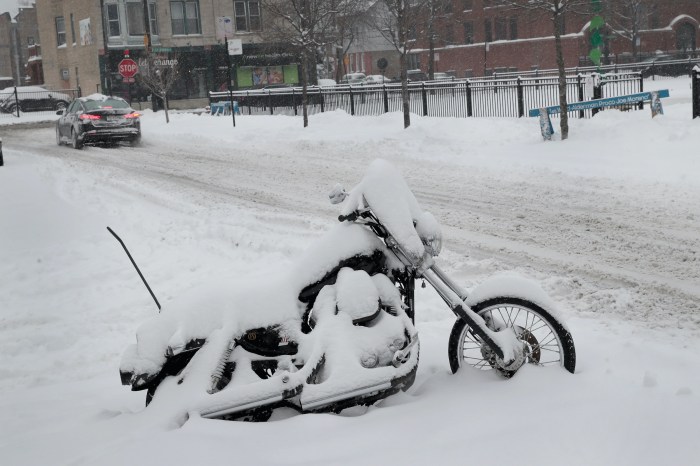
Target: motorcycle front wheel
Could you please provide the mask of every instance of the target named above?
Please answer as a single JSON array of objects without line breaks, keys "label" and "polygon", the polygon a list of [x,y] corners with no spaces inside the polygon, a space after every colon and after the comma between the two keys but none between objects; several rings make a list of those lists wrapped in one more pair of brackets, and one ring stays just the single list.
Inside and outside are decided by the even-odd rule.
[{"label": "motorcycle front wheel", "polygon": [[[485,320],[488,327],[495,331],[513,328],[519,338],[524,344],[525,362],[537,366],[561,366],[571,373],[575,371],[576,358],[573,338],[566,328],[545,309],[527,300],[516,298],[499,297],[486,300],[475,305],[470,308]],[[448,351],[451,370],[455,374],[459,368],[466,365],[482,370],[495,370],[508,379],[516,373],[497,367],[495,356],[491,351],[462,319],[458,319],[453,326],[450,336]]]}]

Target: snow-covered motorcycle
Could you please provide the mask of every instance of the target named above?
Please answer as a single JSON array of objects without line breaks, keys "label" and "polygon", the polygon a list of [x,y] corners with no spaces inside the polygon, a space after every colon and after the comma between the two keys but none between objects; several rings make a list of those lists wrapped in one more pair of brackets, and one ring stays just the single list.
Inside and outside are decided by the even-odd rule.
[{"label": "snow-covered motorcycle", "polygon": [[573,373],[575,368],[575,350],[572,336],[555,312],[553,302],[534,283],[512,276],[492,279],[467,294],[434,263],[442,245],[441,227],[431,214],[422,210],[400,174],[387,161],[375,160],[360,183],[348,193],[338,186],[331,193],[331,203],[341,204],[340,224],[327,233],[286,273],[240,286],[237,292],[217,290],[179,303],[138,328],[137,343],[125,350],[120,369],[123,384],[146,391],[147,409],[165,409],[208,418],[266,420],[277,407],[287,406],[302,412],[337,412],[350,406],[370,404],[412,386],[419,359],[419,339],[414,323],[416,281],[423,280],[432,286],[457,317],[449,339],[449,361],[453,373],[465,364],[480,369],[493,369],[508,379],[525,364],[560,366]]}]

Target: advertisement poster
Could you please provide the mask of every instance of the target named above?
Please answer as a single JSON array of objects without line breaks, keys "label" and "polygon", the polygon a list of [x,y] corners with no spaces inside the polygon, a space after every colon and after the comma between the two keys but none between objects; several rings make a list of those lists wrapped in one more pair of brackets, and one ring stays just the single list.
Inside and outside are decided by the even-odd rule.
[{"label": "advertisement poster", "polygon": [[236,68],[238,85],[242,88],[260,88],[272,84],[285,83],[294,85],[299,83],[298,66],[296,63],[291,65],[275,66],[245,66]]},{"label": "advertisement poster", "polygon": [[217,17],[216,22],[216,36],[217,40],[222,41],[229,39],[233,37],[233,25],[232,18],[224,16],[222,17]]},{"label": "advertisement poster", "polygon": [[79,21],[80,40],[80,44],[84,46],[93,44],[93,40],[91,32],[91,22],[90,18],[86,18]]}]

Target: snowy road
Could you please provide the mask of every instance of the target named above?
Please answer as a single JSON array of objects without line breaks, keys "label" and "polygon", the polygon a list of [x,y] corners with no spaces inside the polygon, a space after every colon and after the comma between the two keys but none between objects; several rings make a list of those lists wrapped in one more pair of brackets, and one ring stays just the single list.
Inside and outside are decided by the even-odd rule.
[{"label": "snowy road", "polygon": [[[55,145],[53,129],[1,128],[6,166],[0,169],[0,389],[0,447],[9,465],[118,465],[144,463],[175,465],[256,461],[260,464],[464,464],[617,465],[693,464],[700,399],[700,169],[700,126],[689,120],[687,82],[670,82],[674,99],[663,118],[650,119],[648,112],[605,112],[590,120],[574,120],[569,142],[543,143],[532,120],[414,118],[412,128],[403,131],[398,115],[357,119],[338,113],[313,117],[309,128],[302,130],[298,118],[241,116],[234,130],[229,119],[176,113],[167,126],[160,115],[145,114],[142,147],[72,149]],[[136,328],[156,310],[119,246],[105,231],[107,224],[123,236],[162,304],[169,304],[187,290],[285,266],[333,224],[338,210],[325,197],[336,181],[352,188],[375,157],[384,157],[399,168],[425,209],[431,211],[443,226],[446,246],[439,263],[460,282],[471,288],[498,271],[513,271],[535,278],[564,310],[578,348],[577,374],[527,367],[509,382],[472,370],[449,376],[445,347],[453,316],[433,293],[419,289],[417,321],[421,339],[421,362],[415,387],[366,411],[357,410],[339,416],[279,414],[277,421],[261,425],[192,419],[177,430],[142,424],[143,395],[119,386],[117,370],[122,350],[133,341]]]},{"label": "snowy road", "polygon": [[[161,202],[174,198],[194,209],[206,209],[211,202],[225,211],[228,205],[264,212],[267,216],[326,223],[336,215],[325,196],[336,180],[350,187],[373,158],[380,156],[399,166],[422,204],[438,218],[445,229],[447,250],[454,255],[487,260],[497,269],[522,269],[542,280],[558,276],[561,297],[580,311],[618,313],[621,317],[645,321],[656,315],[655,324],[690,324],[691,328],[699,329],[700,275],[700,186],[691,178],[672,183],[662,179],[626,179],[626,167],[608,167],[612,174],[582,176],[550,168],[544,159],[541,166],[515,165],[504,173],[502,160],[467,160],[454,155],[453,141],[430,140],[431,156],[418,157],[399,139],[390,138],[352,146],[351,137],[334,141],[305,140],[265,143],[263,138],[239,142],[232,133],[236,151],[202,153],[202,139],[147,138],[144,146],[133,150],[91,148],[82,152],[51,144],[51,128],[39,131],[10,131],[5,139],[27,151],[67,160],[79,171],[96,172],[116,190],[126,189]],[[631,296],[624,306],[611,302],[610,294],[622,289]],[[231,143],[221,135],[221,147]],[[218,144],[207,142],[207,148]]]}]

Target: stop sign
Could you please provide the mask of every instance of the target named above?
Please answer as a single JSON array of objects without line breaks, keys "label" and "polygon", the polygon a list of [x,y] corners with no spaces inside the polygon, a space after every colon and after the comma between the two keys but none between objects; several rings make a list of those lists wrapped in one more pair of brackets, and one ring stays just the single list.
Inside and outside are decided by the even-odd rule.
[{"label": "stop sign", "polygon": [[133,60],[129,58],[125,58],[119,62],[118,68],[120,75],[125,78],[130,78],[134,76],[138,71],[138,67],[137,63]]}]

